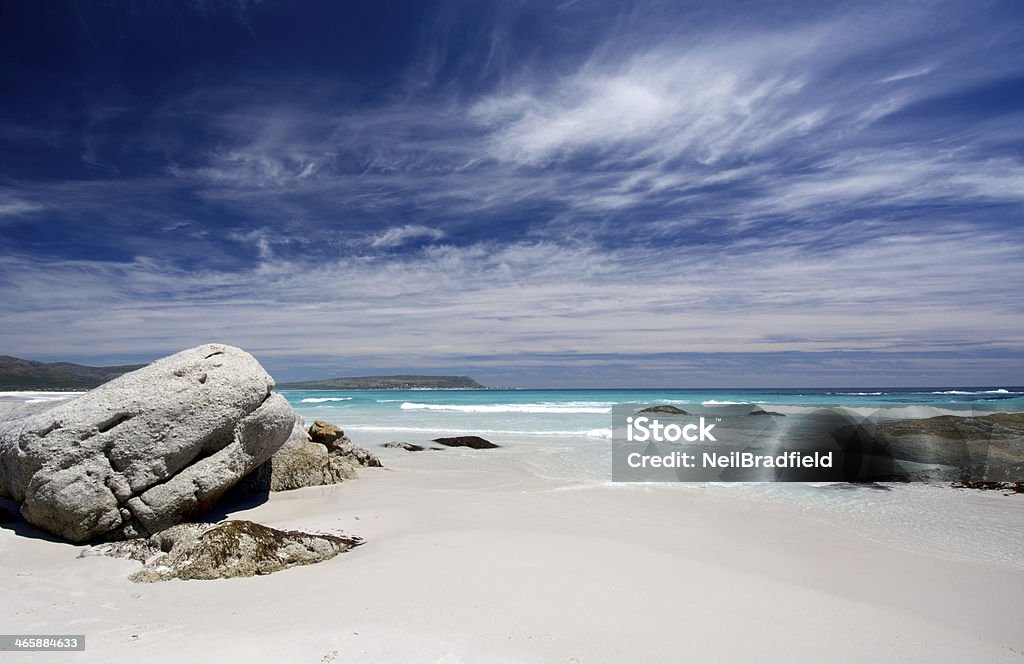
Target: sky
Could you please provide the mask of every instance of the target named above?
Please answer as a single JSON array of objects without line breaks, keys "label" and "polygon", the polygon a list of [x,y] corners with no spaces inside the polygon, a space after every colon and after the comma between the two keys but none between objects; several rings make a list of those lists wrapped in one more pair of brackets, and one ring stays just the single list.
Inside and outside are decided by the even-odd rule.
[{"label": "sky", "polygon": [[213,340],[250,350],[279,381],[387,373],[466,373],[489,385],[525,387],[994,386],[1024,384],[1024,4],[1017,2],[455,1],[441,2],[196,0],[0,2],[0,354],[95,364],[141,362]]}]

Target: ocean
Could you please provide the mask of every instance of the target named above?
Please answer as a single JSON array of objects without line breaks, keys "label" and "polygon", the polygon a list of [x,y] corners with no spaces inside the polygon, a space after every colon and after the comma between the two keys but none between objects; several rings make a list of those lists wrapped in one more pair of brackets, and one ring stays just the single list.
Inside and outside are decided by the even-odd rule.
[{"label": "ocean", "polygon": [[600,389],[546,390],[421,390],[399,391],[282,391],[291,404],[306,417],[338,422],[348,429],[369,434],[388,433],[410,442],[421,442],[437,436],[472,435],[515,438],[534,437],[569,437],[607,439],[611,437],[613,407],[628,404],[671,404],[694,414],[713,415],[726,407],[746,406],[792,415],[814,412],[823,408],[836,409],[875,419],[931,417],[941,415],[971,415],[1024,410],[1024,387],[993,387],[989,388],[837,389],[644,390]]}]

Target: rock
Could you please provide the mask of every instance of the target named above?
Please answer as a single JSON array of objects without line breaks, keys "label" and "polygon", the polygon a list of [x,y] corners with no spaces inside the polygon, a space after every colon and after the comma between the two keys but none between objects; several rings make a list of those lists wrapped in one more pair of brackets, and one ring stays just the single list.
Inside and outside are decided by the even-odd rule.
[{"label": "rock", "polygon": [[270,392],[275,382],[251,355],[231,346],[208,344],[172,355],[113,380],[81,396],[0,423],[0,494],[21,503],[21,513],[30,524],[73,542],[148,536],[203,512],[239,480],[266,461],[282,446],[294,426],[296,414],[282,396]]},{"label": "rock", "polygon": [[218,524],[179,524],[145,540],[141,539],[97,545],[79,556],[102,555],[134,559],[143,563],[145,568],[128,577],[134,582],[153,582],[171,579],[202,580],[265,575],[295,566],[312,564],[327,560],[362,543],[361,539],[357,537],[277,530],[246,520],[231,520]]},{"label": "rock", "polygon": [[[246,482],[245,490],[250,493],[260,493],[268,491],[286,491],[311,486],[329,485],[356,478],[358,467],[378,467],[382,465],[379,459],[369,451],[357,446],[342,434],[331,441],[330,446],[312,441],[300,417],[287,441],[269,461],[254,472]],[[329,427],[341,433],[336,426],[317,420],[310,429]]]},{"label": "rock", "polygon": [[968,481],[964,482],[955,482],[950,485],[956,488],[972,489],[984,491],[1003,491],[1004,495],[1008,495],[1024,493],[1024,482],[996,482],[974,481]]},{"label": "rock", "polygon": [[467,447],[475,449],[486,449],[497,448],[500,446],[478,436],[459,436],[457,437],[446,437],[435,439],[432,441],[450,447]]},{"label": "rock", "polygon": [[382,464],[378,457],[364,448],[358,446],[346,439],[345,443],[337,444],[333,451],[340,455],[348,458],[354,461],[358,466],[367,467],[382,467]]},{"label": "rock", "polygon": [[997,413],[984,416],[940,416],[922,419],[900,419],[843,427],[832,435],[846,449],[879,449],[896,461],[930,465],[934,468],[904,473],[907,479],[918,479],[959,481],[968,486],[996,482],[1018,482],[1024,475],[1024,413]]},{"label": "rock", "polygon": [[781,413],[759,409],[757,409],[748,413],[748,416],[766,416],[785,417],[785,415]]},{"label": "rock", "polygon": [[343,431],[335,425],[321,420],[315,420],[308,430],[309,436],[312,442],[324,445],[330,447],[339,439],[346,438]]},{"label": "rock", "polygon": [[657,406],[647,407],[637,412],[640,413],[644,413],[687,416],[691,414],[672,405],[655,405]]},{"label": "rock", "polygon": [[4,506],[0,506],[0,524],[3,524],[15,522],[17,518],[15,514]]},{"label": "rock", "polygon": [[[383,447],[388,448],[402,449],[407,451],[418,452],[428,449],[422,446],[406,442],[391,441],[383,444]],[[443,449],[441,448],[431,448],[434,449]]]}]

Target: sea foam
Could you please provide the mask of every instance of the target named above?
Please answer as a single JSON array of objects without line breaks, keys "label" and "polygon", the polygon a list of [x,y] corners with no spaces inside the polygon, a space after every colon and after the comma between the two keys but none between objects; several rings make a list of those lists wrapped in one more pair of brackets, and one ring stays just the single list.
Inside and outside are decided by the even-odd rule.
[{"label": "sea foam", "polygon": [[450,412],[477,413],[527,413],[538,414],[542,413],[565,414],[605,414],[611,412],[611,406],[588,406],[564,404],[548,404],[538,403],[516,404],[478,404],[470,405],[448,404],[430,404],[410,402],[403,402],[400,408],[404,410],[424,410]]}]

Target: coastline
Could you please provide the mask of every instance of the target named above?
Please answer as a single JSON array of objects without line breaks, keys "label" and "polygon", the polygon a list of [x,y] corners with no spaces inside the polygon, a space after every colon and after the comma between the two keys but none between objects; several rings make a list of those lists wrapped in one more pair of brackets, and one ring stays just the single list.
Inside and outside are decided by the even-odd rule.
[{"label": "coastline", "polygon": [[[864,661],[1018,661],[1024,646],[1018,617],[1024,606],[1024,557],[1014,534],[1024,531],[1024,498],[927,484],[859,486],[793,483],[679,484],[614,483],[599,473],[588,477],[580,469],[600,467],[609,439],[583,435],[497,435],[497,450],[450,449],[414,453],[380,446],[393,439],[427,440],[431,432],[347,427],[345,413],[361,412],[346,395],[307,404],[289,394],[307,420],[326,412],[359,443],[379,454],[386,468],[362,468],[357,480],[270,494],[262,505],[225,505],[208,518],[250,519],[277,529],[361,536],[365,544],[331,561],[251,578],[135,584],[127,578],[140,567],[133,561],[80,555],[84,548],[52,540],[22,523],[0,526],[0,581],[8,592],[0,617],[8,633],[85,633],[84,661],[122,662],[197,659],[301,661],[488,662]],[[454,414],[458,417],[527,418],[567,418],[566,413],[520,411]],[[402,410],[400,400],[381,404],[405,417],[448,417],[448,411]],[[604,417],[592,403],[573,401],[574,417]],[[39,653],[25,661],[51,661]]]}]

